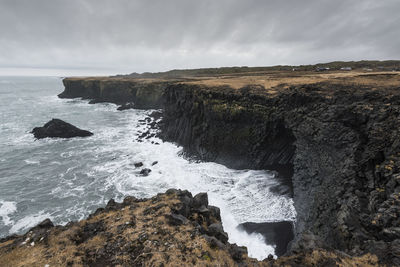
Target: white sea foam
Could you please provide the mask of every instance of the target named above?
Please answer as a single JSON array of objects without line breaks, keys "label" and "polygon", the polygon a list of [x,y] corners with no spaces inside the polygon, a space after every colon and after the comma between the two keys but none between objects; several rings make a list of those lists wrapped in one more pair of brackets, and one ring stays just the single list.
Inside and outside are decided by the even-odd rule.
[{"label": "white sea foam", "polygon": [[39,164],[40,162],[39,161],[30,159],[28,159],[24,160],[25,163],[31,165]]},{"label": "white sea foam", "polygon": [[0,216],[4,225],[8,225],[12,224],[12,222],[9,217],[9,215],[17,211],[16,202],[6,201],[4,201],[0,200]]},{"label": "white sea foam", "polygon": [[[132,110],[116,111],[116,105],[110,104],[88,105],[88,100],[72,99],[60,99],[55,96],[55,89],[62,89],[62,83],[58,81],[59,85],[48,85],[48,91],[37,89],[31,91],[15,90],[22,93],[18,96],[10,95],[0,107],[5,120],[1,127],[5,134],[0,139],[0,145],[7,149],[2,158],[7,160],[7,168],[3,168],[4,184],[0,190],[0,195],[5,199],[10,194],[16,195],[23,203],[35,203],[26,209],[16,209],[16,203],[9,204],[9,208],[0,209],[2,221],[12,225],[10,232],[7,226],[0,229],[2,235],[23,231],[50,216],[56,223],[65,223],[71,220],[83,219],[91,212],[105,203],[112,197],[119,201],[126,195],[133,195],[137,197],[151,197],[170,188],[187,189],[193,193],[207,192],[209,196],[209,204],[221,207],[221,216],[225,231],[229,233],[229,241],[248,247],[249,255],[261,259],[273,253],[273,248],[265,244],[262,236],[258,234],[250,235],[237,229],[237,225],[244,222],[263,222],[285,220],[293,220],[296,214],[292,200],[287,197],[274,194],[269,189],[277,183],[272,173],[266,171],[244,170],[234,170],[215,163],[198,163],[190,162],[180,156],[181,148],[171,143],[165,143],[157,138],[144,139],[142,143],[135,141],[139,135],[149,129],[148,125],[138,122],[154,111]],[[41,125],[48,119],[49,114],[95,133],[89,138],[35,140],[29,132],[33,127]],[[139,161],[144,162],[143,168],[149,168],[153,171],[146,178],[139,174],[141,168],[135,168],[133,164]],[[27,164],[21,168],[10,163],[23,161]],[[26,180],[26,186],[20,191],[15,192],[15,187],[22,185]],[[29,110],[20,113],[18,107],[25,107]],[[157,165],[151,166],[153,161],[158,161]],[[150,144],[157,141],[160,145]],[[21,220],[13,219],[18,215]],[[38,91],[44,95],[38,97]],[[41,82],[36,86],[42,88]]]},{"label": "white sea foam", "polygon": [[26,216],[15,223],[13,225],[9,231],[11,233],[16,233],[25,230],[34,226],[41,222],[47,218],[50,218],[51,220],[51,215],[48,213],[43,212],[45,211],[40,211],[39,213],[31,215]]},{"label": "white sea foam", "polygon": [[[273,174],[267,171],[243,170],[233,170],[219,164],[209,162],[197,163],[191,162],[179,156],[181,148],[169,143],[164,143],[156,138],[151,138],[142,143],[131,143],[138,131],[144,131],[146,126],[137,126],[133,122],[130,130],[125,130],[126,136],[119,142],[102,148],[106,150],[123,150],[127,155],[97,166],[94,169],[99,172],[105,172],[109,174],[107,182],[108,186],[113,186],[124,195],[133,195],[141,197],[148,197],[171,188],[187,189],[194,194],[201,192],[208,192],[210,204],[220,207],[222,220],[225,229],[228,233],[230,242],[248,247],[249,255],[261,260],[270,254],[274,254],[274,247],[265,244],[264,238],[259,234],[249,234],[237,228],[238,224],[245,222],[261,222],[285,220],[294,220],[296,215],[292,200],[286,196],[281,196],[270,192],[269,188],[277,183]],[[149,176],[143,177],[139,175],[140,168],[135,168],[132,163],[142,161],[145,167],[152,170]],[[160,143],[160,145],[152,145],[151,140]],[[116,131],[110,131],[108,135],[113,136]],[[158,161],[157,165],[151,166],[153,161]],[[107,151],[101,151],[102,155]]]}]

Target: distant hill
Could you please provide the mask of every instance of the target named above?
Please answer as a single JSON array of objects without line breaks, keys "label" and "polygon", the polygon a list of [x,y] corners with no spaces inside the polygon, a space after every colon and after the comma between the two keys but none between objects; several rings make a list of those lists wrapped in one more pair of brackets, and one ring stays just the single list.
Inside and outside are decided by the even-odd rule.
[{"label": "distant hill", "polygon": [[126,75],[117,75],[117,77],[148,78],[172,78],[195,77],[209,76],[232,75],[245,74],[275,71],[313,71],[318,68],[321,69],[328,68],[331,70],[340,70],[341,68],[362,69],[370,69],[376,71],[382,70],[383,71],[400,70],[400,60],[374,61],[364,60],[362,61],[336,61],[328,63],[322,63],[311,65],[303,65],[295,66],[283,65],[263,67],[246,67],[248,66],[234,67],[208,68],[192,69],[177,69],[164,72],[150,73],[152,72],[138,73],[133,73]]}]

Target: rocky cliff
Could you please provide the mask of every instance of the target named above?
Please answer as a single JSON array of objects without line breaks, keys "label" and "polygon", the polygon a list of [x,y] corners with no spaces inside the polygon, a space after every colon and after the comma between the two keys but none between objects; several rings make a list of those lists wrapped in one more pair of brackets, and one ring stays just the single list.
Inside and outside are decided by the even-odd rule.
[{"label": "rocky cliff", "polygon": [[323,248],[339,249],[352,255],[371,253],[377,255],[381,261],[391,264],[400,264],[400,206],[400,143],[399,139],[400,93],[397,87],[382,87],[378,89],[374,86],[328,82],[291,86],[267,90],[260,86],[247,86],[238,90],[228,87],[211,87],[204,85],[182,84],[167,87],[162,134],[166,140],[175,141],[184,146],[187,152],[202,159],[219,162],[237,168],[277,169],[292,178],[295,205],[298,215],[296,226],[296,237],[291,247],[292,252],[308,249]]},{"label": "rocky cliff", "polygon": [[109,78],[66,78],[62,81],[66,89],[58,96],[61,98],[75,98],[79,97],[85,99],[92,99],[91,103],[106,102],[114,103],[120,105],[128,103],[134,103],[134,108],[145,109],[157,109],[162,108],[163,101],[162,96],[165,88],[172,81],[166,81],[158,80],[156,81]]},{"label": "rocky cliff", "polygon": [[[164,108],[161,137],[165,140],[176,142],[184,147],[187,154],[203,160],[214,161],[236,168],[274,169],[292,186],[295,205],[298,215],[296,225],[296,237],[289,250],[295,262],[316,253],[323,258],[328,255],[317,251],[341,251],[355,257],[361,255],[375,255],[381,264],[400,265],[400,143],[399,139],[400,99],[400,75],[396,73],[369,73],[289,74],[285,73],[271,76],[202,79],[195,82],[147,81],[145,88],[152,88],[152,82],[158,85],[162,83],[155,99],[156,106]],[[110,97],[114,94],[127,95],[131,86],[109,87],[107,95],[88,88],[101,88],[95,81],[74,83],[67,80],[63,97],[81,97],[121,103],[127,98]],[[148,99],[142,103],[138,97],[133,101],[142,107],[152,107]],[[335,256],[345,255],[334,252]]]}]

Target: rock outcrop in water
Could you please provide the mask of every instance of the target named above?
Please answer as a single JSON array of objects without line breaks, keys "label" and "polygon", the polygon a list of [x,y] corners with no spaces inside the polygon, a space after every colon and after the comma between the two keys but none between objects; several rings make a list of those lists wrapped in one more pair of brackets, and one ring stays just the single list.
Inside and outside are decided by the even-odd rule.
[{"label": "rock outcrop in water", "polygon": [[362,266],[374,266],[377,262],[376,257],[367,256],[358,258],[351,258],[345,255],[323,250],[314,251],[313,254],[299,254],[287,258],[283,257],[276,261],[270,258],[261,262],[248,257],[246,248],[228,243],[228,237],[221,224],[219,208],[208,205],[207,194],[199,194],[193,197],[190,192],[171,189],[164,194],[160,194],[149,199],[137,199],[133,197],[126,197],[121,204],[111,199],[105,208],[100,208],[86,219],[78,222],[71,222],[64,226],[55,225],[48,219],[31,229],[24,235],[16,235],[0,239],[0,266],[145,266],[277,266],[329,266],[336,263],[346,267],[348,262],[362,264]]},{"label": "rock outcrop in water", "polygon": [[94,135],[90,131],[80,129],[70,124],[59,119],[53,119],[48,122],[42,127],[35,127],[32,132],[35,138],[40,139],[49,137],[54,138],[63,138],[82,137],[86,137]]}]

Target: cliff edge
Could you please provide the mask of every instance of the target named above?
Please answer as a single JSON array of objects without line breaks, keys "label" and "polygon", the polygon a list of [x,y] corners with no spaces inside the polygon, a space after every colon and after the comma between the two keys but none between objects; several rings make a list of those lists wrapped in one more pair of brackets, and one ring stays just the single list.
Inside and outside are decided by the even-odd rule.
[{"label": "cliff edge", "polygon": [[[163,83],[155,102],[164,109],[160,135],[165,140],[175,142],[183,146],[187,154],[203,160],[219,162],[234,168],[275,169],[291,188],[297,213],[295,238],[288,250],[288,257],[307,257],[316,251],[344,253],[356,259],[370,255],[378,260],[379,264],[400,265],[400,207],[400,144],[399,140],[400,106],[400,76],[398,72],[335,71],[322,73],[308,72],[283,72],[257,73],[242,75],[194,78],[182,80],[127,79],[118,86],[112,81],[106,95],[125,95],[127,88],[145,82],[145,89]],[[95,100],[122,103],[124,98],[106,98],[97,92],[96,78],[73,79],[76,83],[65,83],[67,89],[61,96],[91,98]],[[140,106],[140,99],[136,98],[135,103]]]},{"label": "cliff edge", "polygon": [[363,266],[374,266],[377,262],[377,258],[370,255],[358,258],[352,258],[343,254],[321,250],[316,250],[307,254],[279,258],[279,260],[267,259],[261,262],[247,257],[247,249],[228,242],[228,235],[223,231],[218,207],[208,206],[207,194],[201,193],[193,197],[190,192],[172,189],[149,199],[138,199],[127,196],[121,204],[110,200],[105,208],[101,208],[84,220],[77,222],[71,222],[64,226],[56,226],[48,219],[28,231],[25,235],[8,237],[0,240],[0,266],[138,266],[316,266],[325,266],[335,264],[339,266],[350,266],[347,264],[363,264]]}]

